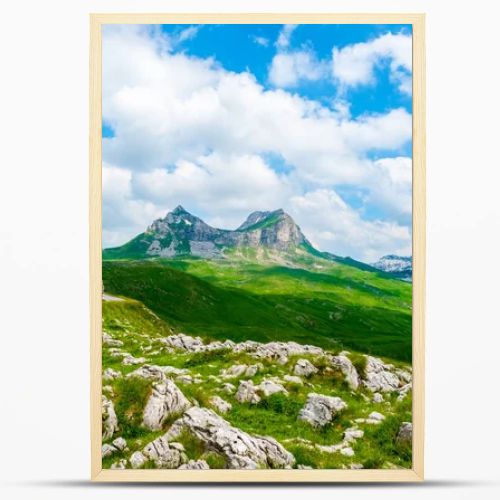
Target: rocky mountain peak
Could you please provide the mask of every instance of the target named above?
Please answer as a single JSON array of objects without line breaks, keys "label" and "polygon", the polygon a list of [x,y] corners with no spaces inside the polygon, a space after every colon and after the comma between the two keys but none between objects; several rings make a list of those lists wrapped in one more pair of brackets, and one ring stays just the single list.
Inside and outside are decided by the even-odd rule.
[{"label": "rocky mountain peak", "polygon": [[[183,206],[179,205],[164,217],[156,220],[147,228],[146,232],[134,239],[134,252],[144,253],[144,257],[153,256],[170,257],[180,255],[192,255],[205,258],[224,258],[228,251],[244,252],[248,249],[262,250],[267,249],[275,253],[285,253],[294,252],[300,247],[311,246],[291,216],[282,209],[271,211],[257,211],[250,214],[242,225],[235,230],[227,230],[211,227],[201,219],[191,214]],[[127,252],[127,243],[122,251]]]}]

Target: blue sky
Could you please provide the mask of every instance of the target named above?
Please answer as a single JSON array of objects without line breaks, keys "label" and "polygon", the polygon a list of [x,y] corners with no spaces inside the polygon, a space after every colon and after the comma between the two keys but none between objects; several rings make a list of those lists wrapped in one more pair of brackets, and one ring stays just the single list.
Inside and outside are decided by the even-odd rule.
[{"label": "blue sky", "polygon": [[411,25],[203,25],[117,26],[103,28],[103,237],[105,246],[120,244],[139,232],[156,217],[180,203],[215,226],[236,227],[251,210],[282,208],[291,213],[317,248],[369,261],[387,253],[409,254],[411,245]]}]

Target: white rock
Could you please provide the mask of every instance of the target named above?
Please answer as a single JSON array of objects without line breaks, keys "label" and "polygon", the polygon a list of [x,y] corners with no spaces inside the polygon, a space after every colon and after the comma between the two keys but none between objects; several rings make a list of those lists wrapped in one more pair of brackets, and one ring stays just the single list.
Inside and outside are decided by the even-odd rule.
[{"label": "white rock", "polygon": [[241,381],[235,396],[236,400],[242,403],[247,402],[253,404],[257,404],[261,399],[257,392],[257,388],[250,379],[247,381]]},{"label": "white rock", "polygon": [[173,381],[167,379],[164,381],[153,385],[152,393],[147,402],[143,416],[143,425],[150,430],[160,430],[164,421],[172,415],[183,412],[192,405],[178,388]]},{"label": "white rock", "polygon": [[218,396],[213,396],[210,400],[210,405],[214,407],[217,411],[219,413],[225,414],[226,413],[232,409],[232,405],[228,402]]},{"label": "white rock", "polygon": [[186,375],[180,375],[176,377],[176,382],[184,384],[192,384],[193,382],[193,377],[190,375],[184,374]]},{"label": "white rock", "polygon": [[200,337],[193,337],[180,333],[180,334],[167,337],[161,340],[167,346],[176,349],[184,350],[190,352],[200,352],[205,350],[205,345]]},{"label": "white rock", "polygon": [[228,394],[232,394],[235,392],[236,388],[233,384],[229,383],[224,383],[221,388],[222,391]]},{"label": "white rock", "polygon": [[306,403],[299,413],[298,419],[305,421],[316,427],[321,427],[332,421],[335,415],[347,407],[346,403],[341,398],[312,393],[310,393]]},{"label": "white rock", "polygon": [[192,407],[179,419],[173,424],[165,436],[169,439],[179,437],[186,429],[205,443],[207,448],[223,455],[227,458],[228,467],[232,469],[281,468],[293,465],[294,459],[292,455],[284,449],[282,445],[272,438],[268,437],[252,436],[237,428],[233,427],[221,417],[214,412],[204,408]]},{"label": "white rock", "polygon": [[353,449],[350,447],[345,447],[340,450],[340,453],[345,456],[351,457],[355,454]]},{"label": "white rock", "polygon": [[103,373],[102,378],[105,381],[109,381],[114,380],[121,377],[122,376],[121,372],[116,371],[111,368],[106,368]]},{"label": "white rock", "polygon": [[145,364],[127,375],[126,378],[138,377],[143,378],[147,380],[155,380],[160,381],[165,379],[165,374],[162,367],[155,365],[151,365]]},{"label": "white rock", "polygon": [[209,465],[208,464],[205,460],[190,460],[186,463],[177,468],[180,470],[206,470],[210,469]]},{"label": "white rock", "polygon": [[102,458],[105,458],[110,456],[118,450],[113,446],[109,444],[103,444],[102,447]]},{"label": "white rock", "polygon": [[303,381],[300,377],[286,374],[287,375],[284,375],[283,379],[287,382],[299,385],[303,385]]},{"label": "white rock", "polygon": [[412,423],[408,422],[404,422],[400,427],[396,440],[397,444],[411,444],[412,442]]},{"label": "white rock", "polygon": [[371,412],[365,422],[369,424],[378,424],[382,422],[385,418],[386,417],[378,412],[374,411],[375,412]]},{"label": "white rock", "polygon": [[125,365],[132,365],[141,364],[145,362],[147,360],[143,357],[137,358],[129,354],[127,354],[123,357],[122,364]]},{"label": "white rock", "polygon": [[348,357],[341,355],[333,356],[329,359],[332,365],[337,368],[341,370],[349,387],[354,390],[358,389],[359,385],[359,376],[356,369],[351,361]]},{"label": "white rock", "polygon": [[115,448],[121,451],[123,451],[127,448],[127,444],[126,440],[122,437],[119,437],[115,439],[112,443]]},{"label": "white rock", "polygon": [[118,429],[118,420],[114,408],[113,402],[105,397],[107,396],[102,395],[102,440],[109,440]]},{"label": "white rock", "polygon": [[154,461],[156,467],[163,469],[175,469],[187,461],[186,455],[176,447],[169,446],[169,442],[165,436],[161,436],[145,446],[142,452],[147,459]]},{"label": "white rock", "polygon": [[397,401],[402,401],[412,389],[412,383],[408,383],[401,388],[399,390],[399,394],[397,398]]},{"label": "white rock", "polygon": [[372,402],[373,401],[375,403],[382,403],[384,400],[383,395],[377,392],[373,394]]},{"label": "white rock", "polygon": [[306,359],[299,359],[296,363],[294,369],[294,374],[296,375],[305,376],[309,376],[318,372],[318,369],[310,362]]},{"label": "white rock", "polygon": [[271,380],[263,380],[256,388],[266,397],[276,393],[280,393],[288,394],[288,391],[284,387],[284,386],[279,383],[275,382]]},{"label": "white rock", "polygon": [[133,453],[129,459],[130,464],[133,469],[138,469],[142,467],[146,462],[147,461],[143,454],[139,451],[137,451]]},{"label": "white rock", "polygon": [[123,341],[116,339],[115,339],[105,332],[103,332],[103,345],[113,347],[120,347],[124,345]]},{"label": "white rock", "polygon": [[255,376],[258,372],[264,368],[261,362],[256,364],[248,366],[245,372],[245,376],[250,378],[251,377]]},{"label": "white rock", "polygon": [[344,431],[344,437],[343,435],[344,442],[352,442],[363,437],[365,432],[361,430],[354,427],[355,428],[349,428]]},{"label": "white rock", "polygon": [[221,371],[221,374],[223,378],[228,379],[243,376],[249,367],[245,364],[237,364],[232,366],[227,369]]},{"label": "white rock", "polygon": [[112,470],[122,470],[126,469],[126,467],[127,461],[124,459],[120,459],[119,461],[112,464],[111,467]]},{"label": "white rock", "polygon": [[312,470],[314,469],[310,466],[299,464],[298,466],[297,464],[297,469],[302,470]]},{"label": "white rock", "polygon": [[392,365],[386,365],[378,358],[367,356],[367,362],[365,372],[365,377],[364,384],[371,392],[391,392],[396,390],[399,386],[399,377],[390,371]]}]

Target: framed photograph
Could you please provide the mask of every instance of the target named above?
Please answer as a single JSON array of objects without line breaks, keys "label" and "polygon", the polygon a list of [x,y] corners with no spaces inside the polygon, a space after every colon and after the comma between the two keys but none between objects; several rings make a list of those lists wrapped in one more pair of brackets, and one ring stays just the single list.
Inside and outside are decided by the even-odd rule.
[{"label": "framed photograph", "polygon": [[254,482],[423,481],[424,403],[425,169],[424,14],[93,14],[90,18],[90,246],[92,477],[93,481]]}]

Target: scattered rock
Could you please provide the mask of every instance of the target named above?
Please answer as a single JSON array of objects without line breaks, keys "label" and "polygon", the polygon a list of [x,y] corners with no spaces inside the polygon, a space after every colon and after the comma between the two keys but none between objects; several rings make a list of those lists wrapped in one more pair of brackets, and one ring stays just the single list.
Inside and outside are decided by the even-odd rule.
[{"label": "scattered rock", "polygon": [[143,357],[137,358],[129,354],[125,354],[123,358],[122,363],[124,365],[135,365],[144,363],[147,360]]},{"label": "scattered rock", "polygon": [[256,364],[248,366],[245,372],[245,376],[250,378],[251,377],[255,376],[258,372],[264,368],[261,362]]},{"label": "scattered rock", "polygon": [[253,385],[253,381],[249,380],[247,381],[241,381],[235,396],[236,400],[242,403],[247,402],[253,404],[257,404],[261,399],[257,392],[258,387]]},{"label": "scattered rock", "polygon": [[244,375],[248,368],[249,367],[245,364],[239,364],[231,366],[227,369],[221,371],[221,376],[224,378],[234,378],[239,377]]},{"label": "scattered rock", "polygon": [[332,421],[335,415],[347,407],[346,403],[341,398],[328,396],[312,393],[310,393],[304,407],[300,410],[298,418],[309,423],[315,427],[321,427]]},{"label": "scattered rock", "polygon": [[167,346],[177,349],[185,350],[191,352],[199,352],[204,350],[205,345],[200,337],[193,337],[180,333],[180,334],[167,337],[161,340]]},{"label": "scattered rock", "polygon": [[352,470],[359,470],[364,469],[364,468],[363,464],[357,463],[353,463],[348,467]]},{"label": "scattered rock", "polygon": [[150,443],[144,448],[142,453],[147,459],[152,460],[157,468],[166,469],[175,469],[186,462],[187,462],[187,457],[183,451],[178,449],[178,447],[171,447],[166,437],[165,436],[161,436]]},{"label": "scattered rock", "polygon": [[361,430],[354,427],[353,428],[349,428],[344,431],[344,437],[343,435],[344,442],[352,442],[363,437],[365,432]]},{"label": "scattered rock", "polygon": [[365,423],[370,424],[380,424],[385,418],[386,417],[378,412],[375,411],[370,413],[368,417],[365,421]]},{"label": "scattered rock", "polygon": [[103,345],[113,347],[120,347],[124,345],[123,341],[116,339],[110,336],[107,332],[103,332]]},{"label": "scattered rock", "polygon": [[318,372],[318,369],[310,362],[306,359],[299,359],[296,363],[293,370],[295,375],[308,376],[309,376]]},{"label": "scattered rock", "polygon": [[234,394],[236,388],[233,384],[229,383],[224,383],[221,388],[222,391],[228,394]]},{"label": "scattered rock", "polygon": [[126,440],[122,437],[119,437],[112,441],[113,446],[118,450],[123,451],[127,448],[127,444]]},{"label": "scattered rock", "polygon": [[350,447],[345,447],[340,450],[340,453],[345,456],[351,457],[355,454],[353,449]]},{"label": "scattered rock", "polygon": [[135,451],[130,457],[129,460],[130,464],[133,469],[138,469],[142,467],[146,462],[147,461],[143,454],[139,451]]},{"label": "scattered rock", "polygon": [[126,378],[137,377],[143,378],[147,380],[155,380],[160,381],[165,379],[165,374],[162,367],[155,365],[151,365],[145,364],[127,375]]},{"label": "scattered rock", "polygon": [[299,464],[298,466],[297,464],[297,469],[302,470],[312,470],[314,469],[310,466]]},{"label": "scattered rock", "polygon": [[271,380],[264,380],[257,386],[256,386],[258,390],[263,396],[267,397],[273,394],[278,393],[283,393],[288,394],[288,391],[284,387],[284,386],[279,383],[275,382]]},{"label": "scattered rock", "polygon": [[349,358],[343,355],[339,355],[337,356],[333,356],[329,358],[330,363],[335,367],[341,370],[349,387],[354,390],[358,389],[360,381],[359,380],[359,376],[356,369],[353,364]]},{"label": "scattered rock", "polygon": [[192,384],[193,382],[193,378],[191,375],[185,374],[184,375],[180,375],[176,377],[176,382],[184,384]]},{"label": "scattered rock", "polygon": [[206,470],[210,469],[209,465],[208,464],[205,460],[188,460],[190,461],[185,464],[181,465],[178,469],[183,470]]},{"label": "scattered rock", "polygon": [[283,378],[286,382],[295,384],[299,385],[303,385],[303,380],[298,376],[290,375],[286,374]]},{"label": "scattered rock", "polygon": [[210,400],[210,405],[214,407],[217,411],[218,412],[223,414],[226,413],[232,409],[232,405],[228,402],[218,396],[213,396]]},{"label": "scattered rock", "polygon": [[118,450],[113,446],[109,444],[103,444],[102,447],[102,458],[105,458],[110,456]]},{"label": "scattered rock", "polygon": [[113,470],[122,470],[126,469],[127,460],[123,459],[120,459],[119,461],[112,464],[110,468]]},{"label": "scattered rock", "polygon": [[391,392],[396,390],[399,386],[399,377],[390,371],[392,365],[386,365],[378,358],[367,356],[367,364],[365,370],[365,377],[364,384],[371,392]]},{"label": "scattered rock", "polygon": [[107,396],[102,395],[102,438],[104,441],[110,439],[113,435],[118,429],[118,420],[114,408],[113,402],[105,397]]},{"label": "scattered rock", "polygon": [[412,443],[412,423],[408,422],[404,422],[400,427],[398,434],[396,438],[396,442],[401,445],[410,444]]},{"label": "scattered rock", "polygon": [[169,417],[183,411],[192,405],[178,388],[173,381],[167,379],[164,381],[153,385],[152,393],[147,402],[143,416],[143,425],[150,430],[160,430],[164,421]]},{"label": "scattered rock", "polygon": [[399,390],[399,394],[397,398],[397,401],[402,401],[412,389],[412,383],[409,383],[405,385],[400,389]]},{"label": "scattered rock", "polygon": [[111,368],[106,368],[103,373],[102,378],[105,381],[109,381],[114,380],[121,377],[122,376],[121,372],[116,371]]},{"label": "scattered rock", "polygon": [[174,422],[165,436],[169,439],[178,437],[186,429],[206,444],[207,448],[223,455],[227,458],[227,467],[233,469],[282,468],[293,465],[295,461],[293,456],[280,444],[272,438],[268,437],[252,436],[237,428],[233,427],[221,417],[214,412],[204,408],[192,407],[179,419]]},{"label": "scattered rock", "polygon": [[383,395],[377,392],[373,394],[372,402],[373,401],[375,403],[382,403],[384,400]]}]

